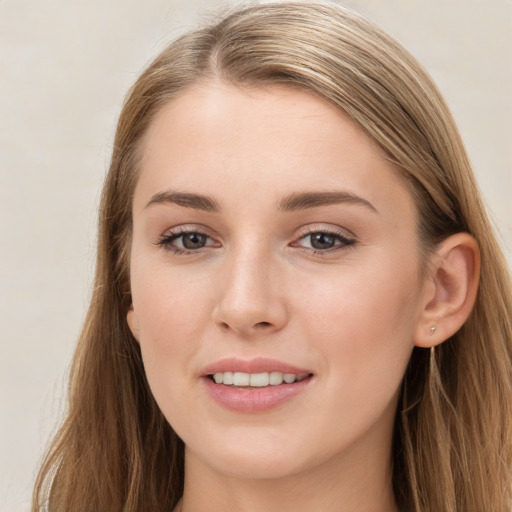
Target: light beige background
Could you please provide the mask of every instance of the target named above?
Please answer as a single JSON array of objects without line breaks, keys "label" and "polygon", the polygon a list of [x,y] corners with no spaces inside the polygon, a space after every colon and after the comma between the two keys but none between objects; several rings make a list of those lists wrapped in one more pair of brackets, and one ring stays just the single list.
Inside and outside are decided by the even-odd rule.
[{"label": "light beige background", "polygon": [[[65,403],[65,376],[88,299],[93,268],[96,213],[101,184],[108,161],[114,126],[125,91],[152,57],[171,39],[209,11],[226,2],[181,0],[0,0],[0,336],[0,512],[27,512],[35,470],[47,440]],[[512,262],[512,67],[512,2],[508,0],[348,0],[343,2],[378,22],[413,52],[432,74],[446,96],[461,129],[487,202],[493,211],[508,257]]]}]

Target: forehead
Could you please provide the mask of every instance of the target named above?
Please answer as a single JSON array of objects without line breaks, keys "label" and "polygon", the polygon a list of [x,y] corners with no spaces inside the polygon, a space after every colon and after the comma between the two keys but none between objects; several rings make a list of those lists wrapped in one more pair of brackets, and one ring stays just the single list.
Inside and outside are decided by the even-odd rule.
[{"label": "forehead", "polygon": [[398,169],[384,157],[380,147],[340,110],[325,100],[309,92],[296,88],[274,85],[264,88],[241,88],[219,82],[193,87],[169,103],[156,115],[143,140],[140,178],[137,187],[134,207],[139,207],[154,194],[170,187],[207,195],[218,195],[221,202],[230,198],[244,205],[248,198],[264,198],[275,203],[281,197],[295,191],[312,190],[326,191],[337,188],[360,194],[364,193],[369,201],[377,203],[387,200],[405,206],[413,213],[412,199]]},{"label": "forehead", "polygon": [[[150,157],[156,143],[164,137],[168,139],[172,136],[177,143],[181,140],[189,141],[191,135],[206,135],[217,140],[224,139],[227,135],[232,142],[240,143],[257,138],[268,144],[272,135],[278,135],[281,143],[285,141],[285,135],[290,134],[288,142],[295,140],[298,135],[311,141],[308,151],[322,140],[334,142],[341,137],[346,140],[350,138],[364,139],[367,146],[371,146],[375,153],[383,153],[376,143],[359,128],[345,113],[323,98],[302,88],[280,85],[271,85],[264,87],[241,87],[219,81],[197,85],[185,91],[172,100],[159,111],[151,123],[144,140],[144,157]],[[233,129],[237,131],[233,140]],[[268,149],[274,149],[272,144]]]}]

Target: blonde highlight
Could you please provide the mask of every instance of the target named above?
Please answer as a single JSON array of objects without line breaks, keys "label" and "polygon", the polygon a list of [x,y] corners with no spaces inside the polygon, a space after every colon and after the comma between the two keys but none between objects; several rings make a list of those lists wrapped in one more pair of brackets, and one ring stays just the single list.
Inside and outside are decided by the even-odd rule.
[{"label": "blonde highlight", "polygon": [[472,314],[461,330],[432,353],[416,347],[406,373],[395,427],[393,468],[395,497],[401,510],[418,512],[507,511],[512,505],[510,478],[512,469],[511,428],[512,294],[507,266],[485,212],[460,135],[441,94],[421,66],[393,39],[357,14],[333,4],[302,2],[282,2],[249,6],[232,12],[220,20],[182,36],[161,53],[131,88],[118,123],[110,169],[104,187],[100,211],[97,267],[93,296],[74,359],[70,381],[68,415],[52,445],[40,473],[34,495],[32,511],[102,510],[132,512],[148,509],[167,512],[177,504],[183,489],[183,445],[159,410],[146,381],[139,348],[126,324],[126,314],[131,303],[128,266],[131,234],[131,202],[137,178],[140,145],[150,123],[163,106],[194,85],[220,79],[242,87],[264,87],[277,84],[298,87],[326,99],[347,114],[381,147],[384,155],[399,167],[416,201],[419,222],[417,235],[425,255],[449,235],[463,231],[472,234],[480,245],[482,263],[480,288]]}]

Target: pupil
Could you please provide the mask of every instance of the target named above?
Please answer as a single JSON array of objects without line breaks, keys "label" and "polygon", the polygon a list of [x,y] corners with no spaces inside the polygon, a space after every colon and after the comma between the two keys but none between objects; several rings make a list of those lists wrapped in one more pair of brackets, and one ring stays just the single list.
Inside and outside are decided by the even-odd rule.
[{"label": "pupil", "polygon": [[206,240],[206,236],[199,233],[189,233],[183,236],[183,244],[184,248],[189,249],[196,249],[204,247]]},{"label": "pupil", "polygon": [[333,247],[335,242],[335,237],[331,235],[324,233],[316,233],[312,234],[310,239],[312,247],[316,249],[328,249]]}]

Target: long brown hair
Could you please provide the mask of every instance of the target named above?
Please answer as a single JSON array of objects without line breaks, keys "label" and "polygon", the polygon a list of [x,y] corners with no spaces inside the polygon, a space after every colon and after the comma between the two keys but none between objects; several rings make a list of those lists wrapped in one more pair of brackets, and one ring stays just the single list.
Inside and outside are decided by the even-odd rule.
[{"label": "long brown hair", "polygon": [[330,3],[286,2],[248,6],[230,13],[222,19],[184,35],[162,52],[131,88],[118,123],[110,169],[105,182],[100,211],[97,267],[91,303],[73,362],[69,390],[69,410],[43,464],[34,493],[33,511],[169,512],[183,493],[183,444],[159,411],[146,380],[139,349],[126,324],[126,314],[130,306],[129,257],[131,234],[131,203],[137,176],[139,150],[143,136],[158,110],[193,84],[219,78],[242,87],[281,84],[298,87],[328,100],[346,113],[381,146],[383,153],[400,167],[409,184],[419,212],[418,239],[425,254],[435,250],[437,244],[451,234],[463,231],[474,235],[480,246],[482,263],[480,288],[473,312],[458,333],[431,352],[416,347],[404,378],[401,403],[397,412],[393,451],[393,485],[400,510],[420,512],[493,512],[511,510],[511,436],[512,404],[511,398],[512,312],[511,279],[484,209],[459,133],[440,93],[419,64],[394,40],[357,14]]}]

